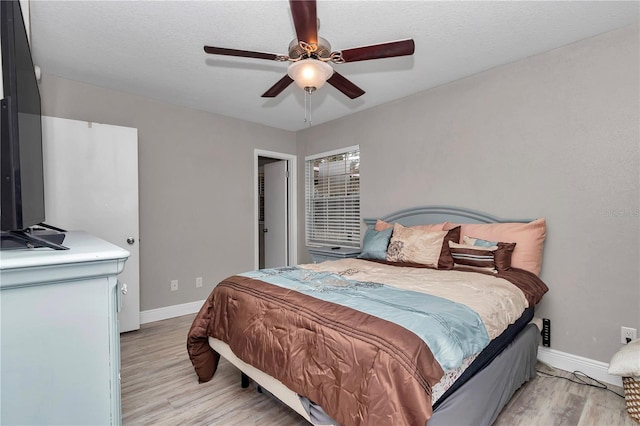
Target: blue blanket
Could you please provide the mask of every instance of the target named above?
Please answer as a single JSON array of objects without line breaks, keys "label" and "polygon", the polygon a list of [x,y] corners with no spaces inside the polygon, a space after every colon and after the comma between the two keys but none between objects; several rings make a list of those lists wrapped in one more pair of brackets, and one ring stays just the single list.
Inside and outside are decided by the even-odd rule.
[{"label": "blue blanket", "polygon": [[489,339],[486,329],[479,315],[464,305],[443,298],[373,282],[363,282],[350,279],[346,276],[332,273],[312,271],[296,267],[285,267],[248,272],[240,275],[261,280],[270,284],[293,290],[323,300],[351,308],[395,323],[413,332],[427,344],[444,371],[460,367],[464,358],[479,352],[488,345]]}]

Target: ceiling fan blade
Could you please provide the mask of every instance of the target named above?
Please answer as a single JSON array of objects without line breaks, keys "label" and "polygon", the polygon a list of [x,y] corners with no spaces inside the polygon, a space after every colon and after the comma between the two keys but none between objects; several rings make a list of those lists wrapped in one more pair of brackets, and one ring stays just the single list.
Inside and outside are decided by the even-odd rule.
[{"label": "ceiling fan blade", "polygon": [[415,45],[412,39],[398,41],[385,43],[342,50],[341,54],[345,62],[352,62],[402,56],[413,55],[415,49]]},{"label": "ceiling fan blade", "polygon": [[318,40],[317,31],[318,29],[316,7],[316,0],[290,0],[290,6],[298,41],[303,41],[309,44],[317,44]]},{"label": "ceiling fan blade", "polygon": [[273,60],[278,60],[281,56],[276,54],[241,50],[208,46],[204,46],[204,50],[206,53],[213,54],[221,55],[242,57],[262,59]]},{"label": "ceiling fan blade", "polygon": [[337,72],[334,72],[332,76],[326,81],[351,99],[354,99],[364,94],[366,92],[360,88],[353,83],[349,80]]},{"label": "ceiling fan blade", "polygon": [[264,93],[261,97],[271,98],[275,97],[279,94],[291,84],[294,80],[289,77],[289,75],[286,75],[276,83]]}]

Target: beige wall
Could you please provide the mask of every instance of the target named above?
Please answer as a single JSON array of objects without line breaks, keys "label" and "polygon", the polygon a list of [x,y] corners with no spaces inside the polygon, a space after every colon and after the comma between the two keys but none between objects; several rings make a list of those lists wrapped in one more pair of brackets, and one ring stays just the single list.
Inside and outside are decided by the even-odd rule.
[{"label": "beige wall", "polygon": [[[254,148],[295,155],[296,145],[294,133],[167,104],[142,97],[67,80],[45,74],[40,85],[43,115],[47,115],[137,128],[139,137],[139,170],[141,311],[205,299],[215,284],[225,277],[239,272],[254,269],[254,235]],[[171,279],[179,279],[180,288],[177,292],[170,292]],[[199,276],[204,277],[204,287],[196,288],[194,279]]]},{"label": "beige wall", "polygon": [[[612,32],[501,67],[323,125],[297,133],[299,157],[357,144],[361,147],[361,216],[378,217],[403,208],[424,205],[448,205],[468,207],[504,217],[547,218],[549,228],[541,276],[551,289],[538,308],[537,315],[552,319],[552,348],[605,362],[620,348],[620,325],[640,329],[639,214],[639,39],[637,27]],[[304,246],[304,227],[299,223],[300,261],[309,259]],[[305,217],[302,204],[298,216]],[[302,185],[299,197],[304,200]]]}]

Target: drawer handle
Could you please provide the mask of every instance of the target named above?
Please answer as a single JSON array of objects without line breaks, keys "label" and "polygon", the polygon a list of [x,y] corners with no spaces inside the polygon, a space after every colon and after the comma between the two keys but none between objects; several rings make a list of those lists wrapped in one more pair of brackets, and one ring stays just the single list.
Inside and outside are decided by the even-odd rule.
[{"label": "drawer handle", "polygon": [[127,288],[127,284],[125,283],[123,283],[121,289],[122,294],[125,295],[126,295],[128,290]]}]

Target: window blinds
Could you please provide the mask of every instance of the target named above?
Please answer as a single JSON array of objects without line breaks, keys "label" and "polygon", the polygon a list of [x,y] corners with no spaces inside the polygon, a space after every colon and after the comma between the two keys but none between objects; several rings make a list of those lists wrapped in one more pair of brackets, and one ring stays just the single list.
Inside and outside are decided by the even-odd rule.
[{"label": "window blinds", "polygon": [[306,244],[312,246],[322,245],[352,247],[360,247],[360,177],[359,173],[360,157],[359,147],[355,146],[341,150],[305,158],[306,190]]}]

